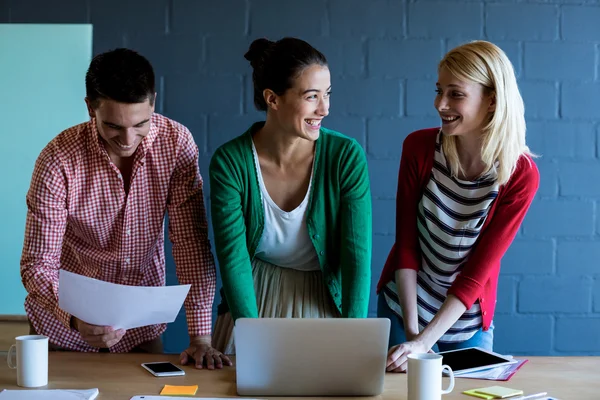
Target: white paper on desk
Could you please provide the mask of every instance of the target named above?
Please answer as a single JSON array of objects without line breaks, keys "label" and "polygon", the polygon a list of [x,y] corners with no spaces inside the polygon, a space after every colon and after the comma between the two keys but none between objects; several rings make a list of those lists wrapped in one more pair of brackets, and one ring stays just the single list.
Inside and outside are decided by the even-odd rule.
[{"label": "white paper on desk", "polygon": [[0,400],[94,400],[98,396],[99,390],[95,387],[94,389],[84,390],[55,389],[49,390],[4,390],[0,392]]},{"label": "white paper on desk", "polygon": [[472,372],[463,373],[455,375],[456,377],[467,378],[479,379],[496,380],[502,377],[507,369],[503,366],[498,367],[494,368]]},{"label": "white paper on desk", "polygon": [[74,316],[90,324],[127,329],[162,323],[169,323],[174,321],[189,291],[191,285],[183,285],[156,287],[138,287],[110,283],[61,270],[59,270],[59,307]]},{"label": "white paper on desk", "polygon": [[471,372],[455,374],[455,377],[460,378],[482,379],[491,380],[508,380],[523,364],[527,362],[527,359],[522,359],[514,361],[514,363],[497,367],[488,369]]}]

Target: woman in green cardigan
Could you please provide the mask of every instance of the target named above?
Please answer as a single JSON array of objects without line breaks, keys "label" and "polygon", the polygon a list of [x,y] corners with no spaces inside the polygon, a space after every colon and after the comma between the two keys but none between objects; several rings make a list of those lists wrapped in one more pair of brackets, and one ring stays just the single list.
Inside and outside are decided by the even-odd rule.
[{"label": "woman in green cardigan", "polygon": [[254,102],[257,109],[266,112],[266,121],[255,123],[243,134],[220,147],[213,156],[210,165],[211,210],[216,250],[223,284],[224,294],[213,336],[213,346],[226,354],[234,354],[233,327],[235,319],[264,317],[325,318],[336,317],[363,318],[367,316],[371,280],[370,266],[372,218],[370,189],[366,157],[361,147],[355,140],[321,126],[321,122],[328,114],[331,89],[330,75],[325,56],[307,43],[296,38],[285,38],[275,42],[260,38],[254,41],[245,55],[253,67]]}]

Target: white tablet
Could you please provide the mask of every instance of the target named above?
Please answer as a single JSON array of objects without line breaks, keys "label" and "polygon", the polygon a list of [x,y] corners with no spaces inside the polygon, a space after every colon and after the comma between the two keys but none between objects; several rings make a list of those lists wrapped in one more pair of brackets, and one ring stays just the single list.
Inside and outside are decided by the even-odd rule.
[{"label": "white tablet", "polygon": [[438,354],[442,355],[442,364],[449,365],[455,375],[487,369],[510,364],[518,362],[511,357],[502,355],[476,347],[440,352]]}]

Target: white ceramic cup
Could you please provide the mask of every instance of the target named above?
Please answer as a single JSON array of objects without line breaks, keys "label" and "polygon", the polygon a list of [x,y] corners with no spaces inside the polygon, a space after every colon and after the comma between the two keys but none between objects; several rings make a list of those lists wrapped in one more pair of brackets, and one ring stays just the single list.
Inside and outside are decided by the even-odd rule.
[{"label": "white ceramic cup", "polygon": [[[12,369],[17,369],[17,386],[30,388],[44,386],[48,384],[48,337],[41,335],[25,335],[16,337],[16,343],[11,346],[8,353],[7,360],[8,366]],[[13,357],[12,353],[16,348],[16,364],[13,364]]]},{"label": "white ceramic cup", "polygon": [[[408,365],[407,369],[408,381],[408,400],[441,400],[441,395],[450,393],[454,388],[454,375],[452,369],[447,365],[442,365],[442,355],[431,353],[424,353],[422,354],[412,354],[408,355]],[[442,374],[446,369],[450,377],[450,383],[447,389],[442,390]]]}]

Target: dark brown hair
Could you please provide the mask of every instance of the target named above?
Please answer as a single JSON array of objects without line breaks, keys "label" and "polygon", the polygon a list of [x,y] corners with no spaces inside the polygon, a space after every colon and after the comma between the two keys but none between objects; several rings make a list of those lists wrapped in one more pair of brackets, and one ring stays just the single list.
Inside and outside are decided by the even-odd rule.
[{"label": "dark brown hair", "polygon": [[287,37],[275,42],[263,38],[254,40],[244,56],[250,63],[253,69],[254,101],[256,108],[261,111],[267,111],[267,105],[263,96],[263,91],[268,88],[278,95],[283,95],[289,88],[293,87],[294,81],[304,69],[312,65],[327,66],[327,61],[324,55],[305,41],[295,38]]}]

